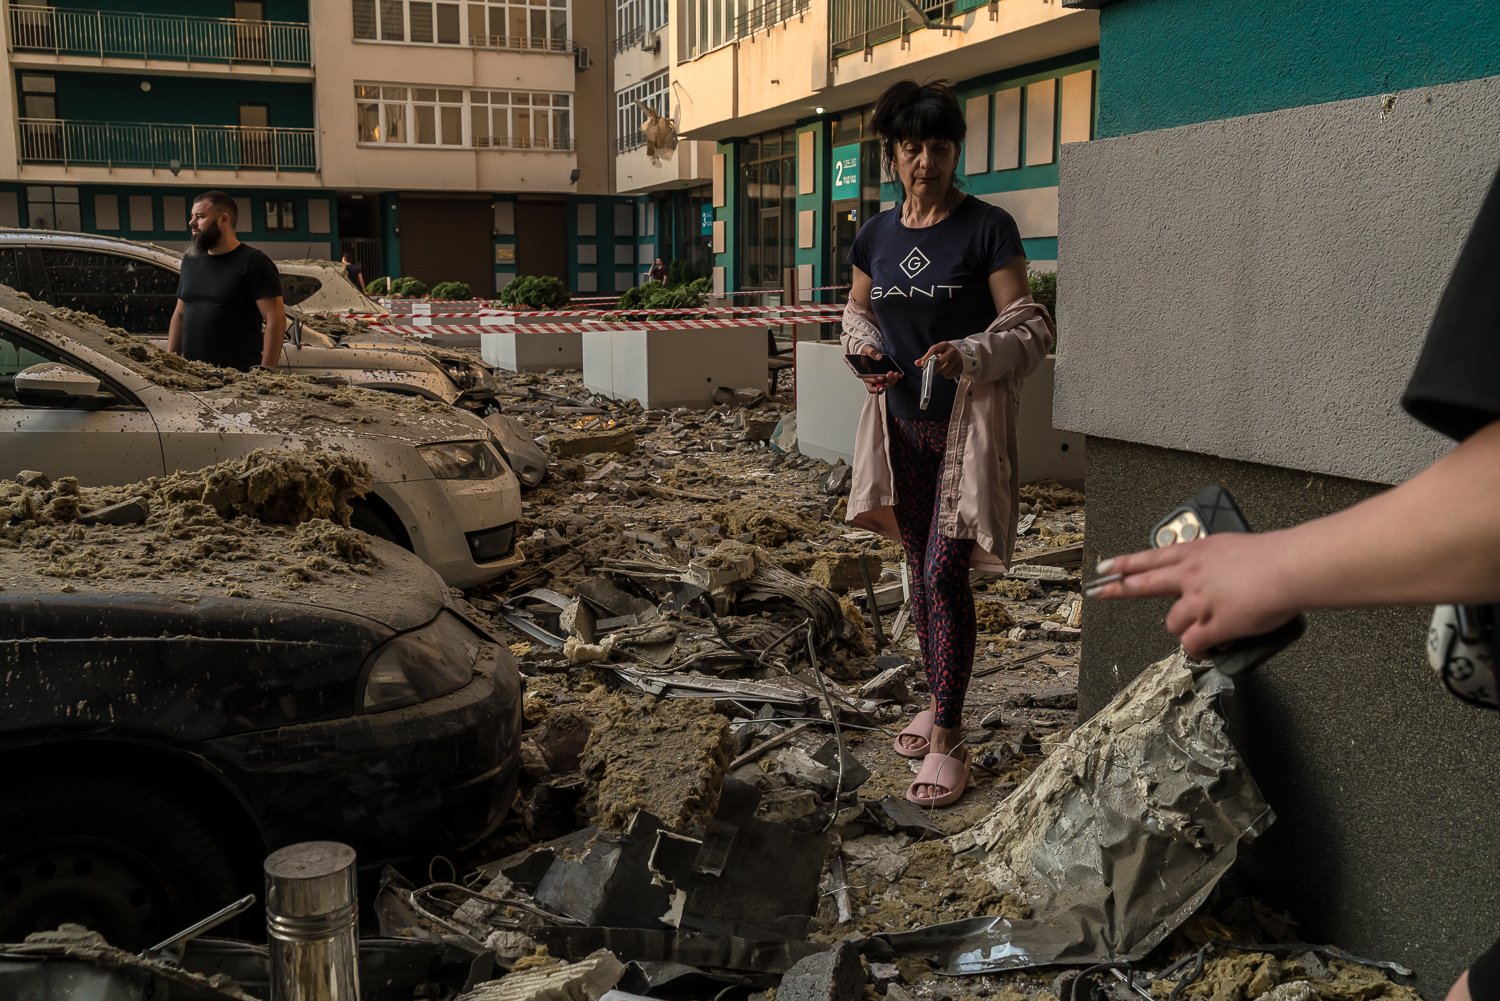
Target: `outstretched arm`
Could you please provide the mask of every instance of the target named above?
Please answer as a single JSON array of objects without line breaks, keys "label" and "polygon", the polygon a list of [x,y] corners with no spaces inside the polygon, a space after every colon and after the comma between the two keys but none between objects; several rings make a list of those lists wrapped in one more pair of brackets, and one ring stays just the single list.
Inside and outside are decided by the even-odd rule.
[{"label": "outstretched arm", "polygon": [[1303,609],[1500,601],[1500,422],[1485,426],[1417,476],[1354,507],[1289,529],[1262,534],[1221,534],[1184,544],[1122,556],[1100,563],[1100,572],[1125,574],[1122,580],[1088,592],[1100,598],[1177,597],[1165,623],[1194,658],[1228,639],[1260,633],[1281,624]]}]

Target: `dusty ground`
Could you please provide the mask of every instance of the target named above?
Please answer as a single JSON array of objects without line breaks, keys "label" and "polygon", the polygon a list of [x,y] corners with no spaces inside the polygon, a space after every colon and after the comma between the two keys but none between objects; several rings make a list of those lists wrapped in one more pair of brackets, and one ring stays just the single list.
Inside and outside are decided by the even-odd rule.
[{"label": "dusty ground", "polygon": [[[491,851],[557,836],[585,822],[620,830],[635,807],[690,823],[712,809],[710,790],[732,752],[719,713],[623,691],[599,665],[576,665],[507,625],[497,614],[504,597],[541,586],[568,596],[608,561],[638,557],[683,567],[730,539],[752,544],[790,572],[836,591],[847,614],[862,620],[854,637],[823,650],[820,668],[850,697],[885,667],[909,662],[894,683],[869,694],[880,707],[841,730],[852,755],[871,775],[856,791],[860,805],[902,796],[917,767],[891,749],[891,738],[928,699],[913,628],[892,608],[881,615],[882,645],[851,599],[864,590],[854,557],[864,554],[876,586],[899,579],[900,548],[843,523],[844,498],[827,463],[775,448],[764,439],[793,408],[789,392],[750,408],[723,406],[707,411],[648,412],[588,396],[576,374],[516,375],[498,372],[505,403],[540,439],[562,455],[548,481],[525,497],[528,568],[473,598],[508,639],[530,681],[527,706],[529,778],[514,824]],[[940,838],[977,825],[1075,726],[1081,579],[1074,551],[1085,530],[1084,497],[1055,483],[1026,486],[1016,563],[1049,562],[1051,580],[1001,578],[976,582],[979,644],[963,721],[975,763],[968,792],[954,808],[926,813],[932,832],[890,834],[849,822],[860,810],[849,806],[838,814],[851,915],[840,921],[831,878],[810,936],[820,941],[919,927],[981,913],[1025,917],[1028,905],[964,871]],[[1377,971],[1343,962],[1224,950],[1207,954],[1202,976],[1179,994],[1184,1001],[1247,1001],[1286,981],[1285,998],[1415,998]],[[1056,999],[1055,970],[962,978],[941,976],[916,959],[872,970],[867,998]],[[785,745],[730,772],[767,788],[761,815],[793,824],[822,821],[816,792],[780,781],[786,755],[815,752],[833,732],[823,719]],[[1202,913],[1162,946],[1158,969],[1215,937],[1267,943],[1296,937],[1290,927],[1241,904],[1238,911],[1261,916],[1226,925]],[[644,744],[656,748],[641,762],[621,764]],[[1313,994],[1292,981],[1318,977]],[[1152,988],[1165,1001],[1175,979]],[[732,745],[754,748],[771,732]]]}]

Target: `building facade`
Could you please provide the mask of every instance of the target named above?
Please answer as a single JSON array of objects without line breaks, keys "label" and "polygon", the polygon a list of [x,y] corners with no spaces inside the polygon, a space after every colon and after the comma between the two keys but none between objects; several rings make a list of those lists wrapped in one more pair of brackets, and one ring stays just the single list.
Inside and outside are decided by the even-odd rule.
[{"label": "building facade", "polygon": [[225,189],[241,202],[240,232],[273,256],[334,258],[349,250],[368,276],[413,275],[428,283],[460,279],[483,295],[521,274],[556,274],[577,294],[618,292],[637,283],[658,255],[730,291],[846,284],[848,247],[860,224],[893,199],[868,123],[879,90],[900,77],[952,79],[962,94],[971,130],[963,165],[969,190],[1016,215],[1031,259],[1046,268],[1057,256],[1057,165],[1061,145],[1094,135],[1098,16],[1044,0],[831,0],[215,0],[4,0],[0,28],[10,69],[0,80],[15,126],[0,130],[0,225],[76,229],[182,246],[189,200],[206,189]]},{"label": "building facade", "polygon": [[650,163],[637,152],[623,153],[617,172],[619,191],[646,193],[656,207],[658,242],[664,254],[688,260],[722,292],[781,289],[794,280],[800,292],[848,284],[847,254],[859,226],[896,197],[896,187],[882,177],[878,145],[869,127],[874,101],[883,89],[899,79],[949,79],[959,90],[969,120],[963,163],[967,190],[1010,211],[1017,218],[1030,260],[1046,269],[1057,257],[1057,164],[1060,145],[1094,135],[1098,21],[1091,11],[1069,11],[1043,0],[926,0],[908,5],[890,0],[616,0],[618,10],[645,9],[649,51],[665,55],[635,71],[617,62],[617,101],[627,126],[626,87],[643,87],[660,98],[659,112],[671,115],[690,154],[677,163]]},{"label": "building facade", "polygon": [[[1056,365],[1055,423],[1087,436],[1088,560],[1144,547],[1151,525],[1206,483],[1228,486],[1256,529],[1273,529],[1339,510],[1415,473],[1441,454],[1447,444],[1397,407],[1445,282],[1500,158],[1500,28],[1490,2],[1381,0],[1334,10],[1287,0],[1255,5],[1219,0],[1119,0],[1101,8],[1100,139],[1063,150],[1060,285],[1066,323]],[[1306,638],[1239,683],[1230,725],[1279,820],[1242,859],[1243,887],[1302,921],[1301,938],[1416,968],[1422,996],[1440,997],[1461,969],[1500,933],[1500,843],[1493,837],[1500,739],[1495,718],[1449,698],[1425,666],[1427,608],[1310,614]],[[1166,603],[1090,603],[1085,617],[1079,709],[1086,715],[1176,643],[1162,626]]]},{"label": "building facade", "polygon": [[[346,249],[363,261],[366,276],[412,274],[429,283],[456,278],[487,294],[523,269],[616,287],[617,242],[635,251],[634,199],[612,197],[612,159],[597,137],[608,133],[609,24],[576,0],[232,0],[209,4],[184,0],[65,0],[27,4],[7,0],[0,26],[10,67],[0,84],[14,113],[15,128],[0,130],[0,224],[86,230],[180,246],[186,239],[187,201],[205,189],[224,188],[241,203],[240,233],[274,256],[335,258]],[[587,204],[601,220],[592,233],[578,231],[576,205]],[[599,266],[574,260],[588,246]]]}]

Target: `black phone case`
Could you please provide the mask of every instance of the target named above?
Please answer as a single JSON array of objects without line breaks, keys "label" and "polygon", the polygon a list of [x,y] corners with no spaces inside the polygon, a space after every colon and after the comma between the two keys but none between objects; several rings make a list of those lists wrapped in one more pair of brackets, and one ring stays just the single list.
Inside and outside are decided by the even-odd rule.
[{"label": "black phone case", "polygon": [[[1228,642],[1212,648],[1209,652],[1215,667],[1224,674],[1233,677],[1254,669],[1303,635],[1306,623],[1304,616],[1300,615],[1269,632]],[[1155,549],[1158,531],[1185,511],[1192,511],[1200,520],[1205,535],[1223,532],[1251,532],[1250,526],[1227,489],[1216,485],[1203,488],[1191,499],[1170,512],[1151,529],[1151,544]]]},{"label": "black phone case", "polygon": [[846,364],[858,375],[865,376],[874,376],[894,373],[900,371],[899,366],[886,355],[877,360],[865,355],[845,353]]}]

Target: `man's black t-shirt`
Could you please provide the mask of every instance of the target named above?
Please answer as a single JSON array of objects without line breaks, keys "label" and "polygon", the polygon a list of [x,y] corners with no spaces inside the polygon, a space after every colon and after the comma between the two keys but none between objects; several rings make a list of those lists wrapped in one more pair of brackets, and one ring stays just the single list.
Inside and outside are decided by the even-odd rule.
[{"label": "man's black t-shirt", "polygon": [[936,376],[928,410],[919,408],[921,372],[914,362],[936,343],[965,337],[983,331],[998,316],[988,282],[990,275],[1024,252],[1017,224],[1007,211],[968,195],[948,216],[929,228],[909,228],[901,223],[899,206],[875,215],[859,230],[849,255],[850,263],[872,278],[871,305],[886,343],[883,352],[900,366],[905,375],[886,391],[888,413],[904,419],[944,420],[950,415],[956,392],[956,380]]},{"label": "man's black t-shirt", "polygon": [[233,251],[218,255],[200,254],[184,256],[177,295],[184,303],[182,354],[187,358],[219,366],[247,370],[262,362],[263,320],[256,303],[258,299],[279,297],[283,294],[278,270],[265,254],[241,242]]},{"label": "man's black t-shirt", "polygon": [[1468,236],[1437,309],[1418,363],[1402,398],[1402,405],[1419,422],[1459,441],[1500,417],[1500,173],[1496,176]]}]

